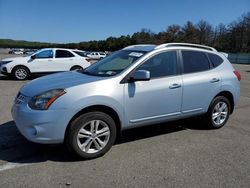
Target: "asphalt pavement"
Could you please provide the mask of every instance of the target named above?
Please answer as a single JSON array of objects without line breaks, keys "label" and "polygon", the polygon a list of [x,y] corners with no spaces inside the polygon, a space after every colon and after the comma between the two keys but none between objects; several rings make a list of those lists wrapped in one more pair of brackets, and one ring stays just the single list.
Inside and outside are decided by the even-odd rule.
[{"label": "asphalt pavement", "polygon": [[120,141],[114,145],[108,153],[102,157],[92,160],[82,161],[74,157],[65,149],[63,145],[40,145],[29,142],[18,132],[12,119],[10,112],[11,106],[15,96],[22,85],[28,81],[16,81],[0,75],[0,187],[104,187],[193,187],[233,187],[250,188],[250,65],[234,65],[240,72],[242,76],[241,87],[241,95],[240,102],[225,127],[218,130],[207,130],[202,123],[193,119],[184,120],[145,127],[129,130],[124,133]]}]

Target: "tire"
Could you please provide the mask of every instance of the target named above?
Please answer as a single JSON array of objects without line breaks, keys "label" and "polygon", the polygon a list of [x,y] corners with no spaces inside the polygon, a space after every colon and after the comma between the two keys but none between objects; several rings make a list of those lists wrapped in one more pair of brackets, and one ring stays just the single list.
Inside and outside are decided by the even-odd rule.
[{"label": "tire", "polygon": [[229,101],[226,97],[222,96],[218,96],[214,98],[209,107],[209,109],[204,118],[209,128],[216,129],[223,127],[227,122],[231,111],[231,106]]},{"label": "tire", "polygon": [[[69,150],[76,154],[78,156],[84,159],[92,159],[104,155],[111,148],[114,143],[116,139],[116,126],[114,120],[108,115],[102,112],[90,112],[80,116],[73,121],[71,123],[65,139],[66,144]],[[97,127],[97,132],[96,130]]]},{"label": "tire", "polygon": [[12,76],[16,79],[19,80],[26,80],[29,76],[29,72],[28,68],[27,68],[23,66],[18,66],[14,68],[12,72]]},{"label": "tire", "polygon": [[84,69],[80,66],[74,66],[69,70],[72,71],[82,70]]}]

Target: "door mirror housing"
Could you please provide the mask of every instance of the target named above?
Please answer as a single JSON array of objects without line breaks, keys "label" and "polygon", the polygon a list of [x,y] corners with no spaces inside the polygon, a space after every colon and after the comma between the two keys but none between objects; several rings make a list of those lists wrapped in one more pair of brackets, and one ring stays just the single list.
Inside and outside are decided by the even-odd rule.
[{"label": "door mirror housing", "polygon": [[130,81],[134,82],[135,81],[149,81],[150,79],[150,72],[146,70],[137,70],[134,74],[130,79]]},{"label": "door mirror housing", "polygon": [[32,55],[31,58],[33,61],[36,57],[36,55]]}]

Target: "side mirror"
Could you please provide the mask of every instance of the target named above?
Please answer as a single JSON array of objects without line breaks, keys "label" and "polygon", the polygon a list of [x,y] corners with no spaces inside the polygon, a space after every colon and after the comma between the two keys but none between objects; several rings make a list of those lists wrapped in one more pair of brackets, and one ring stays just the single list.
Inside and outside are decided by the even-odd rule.
[{"label": "side mirror", "polygon": [[37,57],[34,55],[32,55],[31,58],[33,60]]},{"label": "side mirror", "polygon": [[137,70],[134,74],[130,79],[132,81],[146,81],[150,80],[150,72],[146,70]]}]

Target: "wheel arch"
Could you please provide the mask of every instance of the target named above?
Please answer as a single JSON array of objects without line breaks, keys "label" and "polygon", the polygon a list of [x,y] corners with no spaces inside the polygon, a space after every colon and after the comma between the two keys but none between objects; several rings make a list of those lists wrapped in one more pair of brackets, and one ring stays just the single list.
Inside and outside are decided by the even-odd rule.
[{"label": "wheel arch", "polygon": [[81,66],[79,65],[73,65],[70,69],[70,71],[74,69],[72,68],[78,67],[83,68],[81,69],[85,69]]},{"label": "wheel arch", "polygon": [[111,116],[111,117],[115,122],[115,124],[117,128],[117,139],[118,137],[118,140],[121,135],[121,120],[117,112],[112,108],[108,106],[104,105],[93,105],[84,108],[78,112],[72,117],[67,126],[65,131],[64,140],[67,138],[65,137],[67,137],[71,122],[75,120],[79,116],[89,112],[97,111],[105,113]]},{"label": "wheel arch", "polygon": [[11,74],[13,74],[13,72],[15,69],[15,68],[19,67],[23,67],[27,69],[29,74],[31,74],[31,71],[30,70],[27,66],[20,64],[16,65],[11,69]]},{"label": "wheel arch", "polygon": [[234,103],[234,99],[233,95],[230,91],[224,90],[226,91],[222,91],[215,96],[214,98],[219,96],[223,96],[227,98],[229,100],[231,108],[231,110],[230,114],[232,114],[234,110],[234,105],[235,107]]}]

